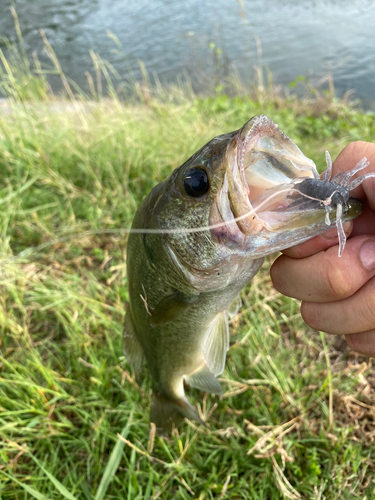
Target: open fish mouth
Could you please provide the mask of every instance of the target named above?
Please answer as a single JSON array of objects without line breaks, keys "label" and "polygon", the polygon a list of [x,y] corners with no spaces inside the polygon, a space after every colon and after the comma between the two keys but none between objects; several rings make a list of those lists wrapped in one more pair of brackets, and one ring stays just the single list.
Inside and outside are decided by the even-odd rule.
[{"label": "open fish mouth", "polygon": [[286,238],[292,238],[292,244],[325,231],[330,223],[336,223],[338,218],[342,230],[342,222],[353,218],[361,213],[362,205],[360,201],[350,198],[348,186],[329,178],[321,180],[313,161],[306,157],[294,143],[267,116],[258,116],[253,118],[242,127],[228,146],[227,155],[228,160],[223,187],[217,198],[217,207],[223,221],[227,223],[228,233],[240,240],[239,231],[245,236],[258,236],[263,245],[265,238],[269,240],[271,248],[273,240],[277,241],[275,250],[280,248],[280,237],[274,233],[283,233]]}]

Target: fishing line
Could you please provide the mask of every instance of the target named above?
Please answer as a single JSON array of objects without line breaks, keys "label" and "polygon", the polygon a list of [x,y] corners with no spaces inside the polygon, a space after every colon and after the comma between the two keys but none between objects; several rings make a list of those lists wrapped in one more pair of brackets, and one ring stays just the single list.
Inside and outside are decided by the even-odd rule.
[{"label": "fishing line", "polygon": [[291,187],[280,190],[276,193],[270,195],[261,203],[257,207],[252,209],[240,216],[234,218],[227,222],[222,222],[215,224],[194,228],[161,229],[134,228],[126,229],[122,229],[125,233],[148,234],[186,234],[197,233],[219,228],[224,227],[242,220],[254,214],[257,215],[257,214],[263,206],[267,205],[269,201],[283,193],[295,192],[309,199],[320,202],[324,205],[329,205],[332,201],[329,197],[324,200],[310,196],[300,191],[296,188]]},{"label": "fishing line", "polygon": [[[89,230],[76,233],[67,234],[55,239],[37,246],[25,249],[15,256],[8,259],[1,260],[2,263],[28,257],[58,243],[62,243],[77,238],[83,238],[87,236],[110,234],[117,235],[134,233],[137,234],[188,234],[204,232],[224,227],[242,220],[258,212],[274,198],[279,196],[283,193],[296,193],[308,199],[318,202],[327,208],[325,223],[331,225],[329,218],[328,209],[332,202],[332,197],[339,190],[335,190],[331,195],[324,199],[314,197],[302,192],[296,187],[288,187],[270,195],[259,204],[255,209],[253,208],[242,215],[225,222],[194,228],[159,229],[137,228],[124,228],[93,230]],[[364,157],[351,171],[343,173],[336,174],[330,182],[334,182],[346,188],[350,191],[357,187],[367,179],[375,177],[375,173],[369,173],[359,177],[349,182],[353,175],[370,164]],[[338,231],[340,246],[340,253],[341,255],[346,239],[342,226],[342,206],[339,202],[337,205],[336,224]],[[331,162],[329,154],[326,153],[327,164],[328,168],[323,174],[323,179],[329,179],[331,172]],[[324,175],[327,170],[329,175]]]},{"label": "fishing line", "polygon": [[[93,230],[81,231],[83,232],[69,234],[44,243],[35,247],[30,247],[22,251],[17,255],[10,258],[1,260],[1,264],[19,259],[26,258],[56,244],[71,240],[78,237],[83,238],[87,236],[97,235],[112,234],[116,235],[133,233],[138,234],[187,234],[203,232],[213,229],[224,227],[228,225],[227,221],[212,225],[194,228],[160,229],[153,229],[123,228],[113,229]],[[271,195],[260,204],[257,208],[257,210],[269,202],[268,201],[284,192],[290,192],[293,188],[287,188]],[[241,216],[232,219],[229,223],[235,223],[255,213],[254,208]],[[303,193],[300,193],[304,196],[311,198]],[[317,201],[322,201],[317,199],[313,198]]]}]

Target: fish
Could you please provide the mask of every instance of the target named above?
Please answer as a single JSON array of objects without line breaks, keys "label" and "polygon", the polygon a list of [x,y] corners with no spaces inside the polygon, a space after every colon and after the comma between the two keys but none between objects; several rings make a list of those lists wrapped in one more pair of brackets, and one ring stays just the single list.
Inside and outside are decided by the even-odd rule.
[{"label": "fish", "polygon": [[127,272],[129,299],[126,309],[123,340],[124,353],[136,374],[140,374],[145,357],[152,381],[152,394],[150,419],[160,434],[167,433],[184,418],[206,424],[186,397],[185,388],[190,387],[218,395],[223,390],[217,378],[223,371],[230,342],[228,320],[238,312],[241,304],[240,293],[260,269],[265,256],[303,242],[325,231],[335,222],[342,232],[340,245],[344,245],[342,223],[359,215],[362,209],[361,201],[349,197],[348,178],[330,179],[330,165],[321,181],[313,161],[305,156],[291,139],[267,116],[254,116],[238,130],[215,137],[150,191],[136,212],[127,243]]}]

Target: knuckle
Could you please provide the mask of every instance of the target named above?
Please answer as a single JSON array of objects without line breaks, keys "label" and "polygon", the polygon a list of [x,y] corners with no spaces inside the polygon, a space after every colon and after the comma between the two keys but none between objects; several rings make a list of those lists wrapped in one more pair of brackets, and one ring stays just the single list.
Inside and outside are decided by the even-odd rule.
[{"label": "knuckle", "polygon": [[363,151],[367,149],[372,146],[372,144],[368,142],[364,141],[354,141],[350,143],[343,149],[344,150],[342,151],[351,156],[363,155]]},{"label": "knuckle", "polygon": [[358,161],[365,156],[369,157],[375,154],[375,144],[364,141],[355,141],[348,144],[342,151],[339,156],[346,159],[351,160]]}]

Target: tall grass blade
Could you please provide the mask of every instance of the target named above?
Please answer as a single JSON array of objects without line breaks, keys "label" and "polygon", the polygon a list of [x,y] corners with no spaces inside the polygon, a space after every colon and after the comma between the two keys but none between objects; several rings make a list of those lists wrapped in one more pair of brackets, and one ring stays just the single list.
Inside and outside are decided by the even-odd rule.
[{"label": "tall grass blade", "polygon": [[[116,443],[110,456],[109,460],[105,469],[94,500],[103,500],[105,494],[118,468],[121,458],[125,442],[118,439],[117,443]],[[132,413],[129,418],[127,423],[120,434],[123,438],[127,437],[131,425],[132,417]]]},{"label": "tall grass blade", "polygon": [[28,181],[22,186],[18,189],[12,192],[8,195],[3,198],[0,198],[0,204],[2,204],[9,201],[13,198],[17,196],[26,190],[35,183],[38,178],[39,177],[34,177]]},{"label": "tall grass blade", "polygon": [[0,471],[1,475],[2,474],[9,479],[13,481],[22,487],[25,491],[31,495],[37,500],[51,500],[50,498],[38,492],[33,488],[25,484],[18,480],[13,476],[8,474],[3,471]]},{"label": "tall grass blade", "polygon": [[66,500],[77,500],[77,498],[69,492],[61,482],[46,469],[45,468],[37,458],[32,455],[29,455],[46,475],[51,482],[53,483],[56,488],[63,496]]}]

